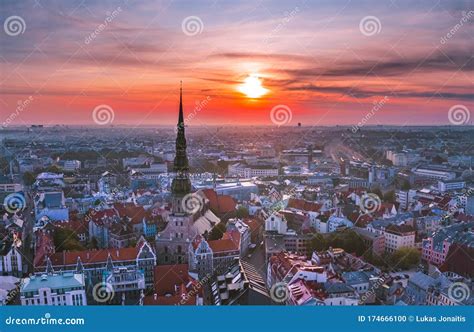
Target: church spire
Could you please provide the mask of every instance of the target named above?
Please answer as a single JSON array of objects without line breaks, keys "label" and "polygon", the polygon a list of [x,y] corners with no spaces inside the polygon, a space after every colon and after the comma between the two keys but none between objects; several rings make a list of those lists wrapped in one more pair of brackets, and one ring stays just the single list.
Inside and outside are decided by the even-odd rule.
[{"label": "church spire", "polygon": [[179,111],[178,128],[178,130],[180,126],[182,126],[184,130],[184,117],[183,113],[182,98],[182,81],[180,81],[180,96]]},{"label": "church spire", "polygon": [[189,169],[187,153],[187,144],[185,134],[185,128],[183,107],[182,94],[182,83],[181,81],[180,90],[179,113],[177,127],[176,149],[176,153],[173,166],[173,170],[176,174],[174,179],[173,179],[171,188],[172,192],[175,197],[181,197],[187,195],[191,190],[191,183],[189,179],[188,173]]}]

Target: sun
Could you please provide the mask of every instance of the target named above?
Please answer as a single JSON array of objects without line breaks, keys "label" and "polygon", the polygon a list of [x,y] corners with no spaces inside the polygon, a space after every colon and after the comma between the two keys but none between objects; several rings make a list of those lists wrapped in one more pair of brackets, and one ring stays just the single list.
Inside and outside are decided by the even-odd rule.
[{"label": "sun", "polygon": [[264,95],[268,92],[268,89],[264,88],[261,81],[258,76],[258,74],[250,74],[238,88],[239,91],[244,94],[249,98],[259,98]]}]

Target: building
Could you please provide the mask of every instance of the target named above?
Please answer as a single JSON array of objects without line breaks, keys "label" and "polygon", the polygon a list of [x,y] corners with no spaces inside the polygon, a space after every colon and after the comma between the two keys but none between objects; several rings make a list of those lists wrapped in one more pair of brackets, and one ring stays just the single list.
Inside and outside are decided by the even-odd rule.
[{"label": "building", "polygon": [[364,242],[368,249],[369,248],[370,248],[372,253],[379,256],[384,254],[385,248],[385,238],[383,234],[379,234],[374,232],[371,232],[363,228],[355,227],[353,229],[356,233],[360,235]]},{"label": "building", "polygon": [[107,171],[103,172],[105,173],[102,173],[97,183],[97,185],[99,192],[107,194],[113,193],[112,192],[117,185],[117,175]]},{"label": "building", "polygon": [[239,232],[240,236],[240,242],[239,246],[240,250],[240,256],[243,257],[247,255],[249,248],[251,244],[251,234],[249,225],[246,224],[243,220],[239,219],[230,219],[227,223],[227,231],[235,231]]},{"label": "building", "polygon": [[88,223],[88,228],[90,240],[95,239],[96,243],[99,248],[108,248],[110,241],[110,235],[109,228],[120,220],[117,210],[111,208],[101,209],[102,210],[90,209],[87,213],[85,219]]},{"label": "building", "polygon": [[259,177],[275,177],[279,175],[279,168],[271,165],[248,165],[240,163],[236,163],[228,166],[228,172],[229,176],[234,176],[246,178]]},{"label": "building", "polygon": [[41,192],[36,195],[34,199],[34,206],[35,216],[37,221],[45,216],[52,221],[63,221],[68,220],[69,216],[69,209],[66,207],[64,193],[61,191],[50,191],[46,192]]},{"label": "building", "polygon": [[235,260],[232,266],[224,273],[215,277],[210,286],[210,297],[212,305],[271,305],[272,301],[269,294],[264,280],[251,264],[241,260]]},{"label": "building", "polygon": [[186,141],[182,99],[182,88],[181,86],[180,93],[179,115],[177,127],[176,150],[173,166],[174,177],[171,184],[171,193],[172,197],[171,208],[171,212],[166,218],[167,224],[165,229],[157,234],[155,238],[156,242],[155,246],[159,264],[179,264],[186,263],[188,259],[188,249],[189,245],[197,235],[201,235],[211,230],[213,226],[220,221],[210,210],[206,202],[205,196],[201,193],[191,193],[192,186],[189,176],[189,164],[187,154],[187,145]]},{"label": "building", "polygon": [[425,166],[423,167],[418,167],[412,170],[413,173],[418,176],[438,180],[454,180],[456,177],[456,173],[440,167],[432,166]]},{"label": "building", "polygon": [[81,167],[81,162],[78,160],[63,160],[61,164],[63,170],[67,172],[72,172],[80,169]]},{"label": "building", "polygon": [[66,305],[73,306],[87,305],[87,302],[85,288],[85,274],[68,272],[68,273],[34,275],[28,278],[23,279],[20,289],[20,297],[22,305],[45,305],[62,306]]},{"label": "building", "polygon": [[273,214],[268,217],[265,221],[265,231],[270,232],[275,232],[279,234],[286,234],[288,229],[287,222],[287,221],[284,215],[278,212],[274,212]]},{"label": "building", "polygon": [[376,220],[367,226],[367,230],[374,233],[384,236],[385,250],[386,253],[392,253],[399,249],[403,247],[415,247],[415,238],[416,232],[413,226],[405,224],[395,224],[388,220]]},{"label": "building", "polygon": [[23,190],[23,185],[15,181],[14,181],[8,177],[4,176],[0,176],[0,194],[3,193],[12,193],[19,192]]},{"label": "building", "polygon": [[257,185],[250,181],[232,180],[234,181],[230,181],[211,183],[195,184],[195,189],[208,189],[212,187],[218,195],[229,196],[233,198],[238,201],[246,201],[250,200],[252,194],[258,194],[258,189]]},{"label": "building", "polygon": [[299,279],[321,283],[325,283],[327,280],[327,273],[324,267],[307,260],[306,256],[297,255],[286,252],[281,252],[270,257],[267,267],[267,286],[270,287],[277,283],[283,282],[289,285]]},{"label": "building", "polygon": [[128,266],[120,266],[118,267],[110,268],[106,269],[103,273],[102,283],[105,285],[109,285],[113,290],[113,296],[108,303],[111,304],[136,304],[144,294],[146,286],[145,281],[144,271]]},{"label": "building", "polygon": [[442,265],[446,259],[451,245],[455,244],[472,248],[474,248],[474,222],[463,222],[442,228],[435,232],[429,237],[422,241],[422,259],[425,261],[438,266]]},{"label": "building", "polygon": [[119,222],[112,225],[109,230],[109,243],[108,248],[124,248],[130,246],[137,241],[137,236],[133,229],[132,225],[126,222]]},{"label": "building", "polygon": [[408,165],[408,159],[406,154],[404,153],[398,153],[391,151],[387,151],[387,155],[386,158],[391,161],[394,166],[399,166],[403,167]]},{"label": "building", "polygon": [[466,214],[470,215],[474,215],[474,196],[470,196],[466,198],[465,210]]},{"label": "building", "polygon": [[190,271],[196,272],[200,279],[207,277],[216,273],[222,273],[228,269],[233,263],[237,259],[241,256],[240,250],[241,240],[240,233],[235,230],[233,231],[227,231],[221,239],[206,241],[204,237],[200,236],[196,237],[189,246],[188,251],[189,258],[188,261]]},{"label": "building", "polygon": [[65,271],[85,274],[88,286],[93,286],[99,282],[103,281],[104,272],[115,270],[113,268],[125,267],[132,269],[143,271],[146,288],[153,287],[153,279],[154,281],[153,271],[156,264],[156,256],[149,243],[141,239],[135,247],[127,248],[90,250],[78,251],[66,251],[55,253],[48,257],[45,261],[39,262],[35,267],[36,271],[44,271],[50,269],[57,271]]},{"label": "building", "polygon": [[22,277],[24,272],[26,272],[23,265],[22,255],[20,251],[21,241],[15,234],[12,239],[10,236],[0,240],[0,275],[9,276]]},{"label": "building", "polygon": [[457,179],[459,180],[439,180],[438,183],[438,190],[442,192],[450,191],[455,190],[461,190],[466,187],[465,186],[466,184],[464,180],[463,180]]},{"label": "building", "polygon": [[404,296],[404,300],[407,304],[414,305],[428,305],[428,296],[430,295],[432,287],[438,287],[442,289],[448,287],[451,283],[444,275],[440,274],[437,276],[430,276],[421,272],[417,272],[408,279],[407,287],[406,287]]},{"label": "building", "polygon": [[175,264],[171,265],[166,265],[156,266],[155,269],[154,293],[145,297],[144,301],[144,305],[203,305],[203,287],[205,283],[194,279],[189,273],[187,264]]},{"label": "building", "polygon": [[64,179],[64,175],[62,174],[51,173],[47,172],[43,172],[38,175],[34,184],[32,188],[39,192],[50,191],[57,191],[62,190],[65,186]]}]

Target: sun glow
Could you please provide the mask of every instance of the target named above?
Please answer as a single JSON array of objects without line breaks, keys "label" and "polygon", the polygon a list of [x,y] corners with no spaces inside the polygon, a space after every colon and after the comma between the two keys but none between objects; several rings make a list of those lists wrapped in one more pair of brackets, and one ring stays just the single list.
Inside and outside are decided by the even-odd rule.
[{"label": "sun glow", "polygon": [[262,85],[262,83],[257,74],[250,74],[239,87],[238,90],[249,98],[259,98],[264,95],[268,92],[268,89],[264,88]]}]

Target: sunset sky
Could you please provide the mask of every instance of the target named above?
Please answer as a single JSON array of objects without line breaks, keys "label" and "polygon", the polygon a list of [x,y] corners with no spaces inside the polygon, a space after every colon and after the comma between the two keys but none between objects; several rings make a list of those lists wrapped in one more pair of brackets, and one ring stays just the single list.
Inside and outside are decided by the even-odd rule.
[{"label": "sunset sky", "polygon": [[[333,1],[223,1],[45,1],[1,0],[0,5],[0,116],[7,117],[16,109],[18,102],[33,95],[33,100],[15,120],[14,124],[94,124],[91,114],[96,106],[106,104],[114,110],[114,124],[148,125],[176,123],[179,83],[183,79],[185,113],[189,114],[200,101],[208,100],[188,125],[217,124],[254,124],[271,125],[270,112],[276,105],[286,105],[291,111],[293,120],[287,125],[352,125],[358,122],[374,107],[374,103],[388,96],[388,101],[370,120],[370,124],[448,124],[448,110],[454,105],[465,105],[471,112],[474,108],[473,70],[474,32],[473,1]],[[6,33],[4,23],[10,16],[20,16],[25,22],[25,32],[13,36]],[[250,89],[267,89],[259,98],[251,98],[240,85],[250,76],[262,83],[262,87],[250,85]],[[375,16],[379,21],[378,31],[371,35],[362,31],[361,22],[366,16]],[[448,38],[448,32],[461,22],[461,26]],[[191,22],[188,28],[185,23],[190,15],[198,18]],[[198,30],[187,30],[195,24]]]}]

